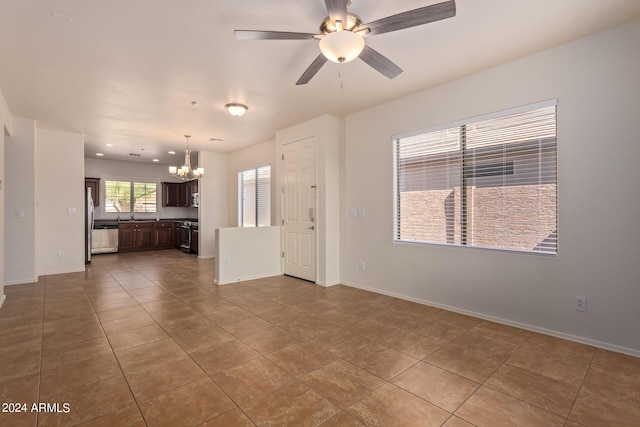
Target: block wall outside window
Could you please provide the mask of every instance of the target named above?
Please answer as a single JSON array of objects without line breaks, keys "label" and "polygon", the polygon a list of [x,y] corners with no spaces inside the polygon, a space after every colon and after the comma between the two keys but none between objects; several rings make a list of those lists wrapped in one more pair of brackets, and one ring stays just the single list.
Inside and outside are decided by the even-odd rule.
[{"label": "block wall outside window", "polygon": [[535,108],[445,129],[396,138],[394,142],[395,198],[395,241],[445,244],[557,254],[557,172],[556,105],[552,105]]}]

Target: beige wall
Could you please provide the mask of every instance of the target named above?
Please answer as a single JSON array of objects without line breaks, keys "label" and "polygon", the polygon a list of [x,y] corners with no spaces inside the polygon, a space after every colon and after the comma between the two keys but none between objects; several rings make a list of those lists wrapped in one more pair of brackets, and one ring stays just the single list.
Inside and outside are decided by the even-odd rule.
[{"label": "beige wall", "polygon": [[281,247],[280,236],[281,230],[279,226],[268,227],[220,228],[216,229],[216,253],[215,276],[216,284],[221,285],[274,276],[282,275],[281,256],[280,258]]},{"label": "beige wall", "polygon": [[[37,282],[36,255],[35,251],[36,243],[35,227],[36,223],[35,188],[35,165],[36,125],[34,120],[13,117],[13,135],[5,138],[5,156],[7,160],[5,166],[5,237],[4,241],[5,251],[5,268],[4,279],[6,285]],[[16,214],[21,211],[21,218]]]},{"label": "beige wall", "polygon": [[[12,117],[3,95],[0,90],[0,240],[5,241],[5,227],[4,223],[5,199],[5,191],[4,187],[5,179],[5,137],[11,134],[12,130]],[[0,308],[5,300],[4,289],[4,276],[5,272],[4,251],[4,245],[0,245]]]},{"label": "beige wall", "polygon": [[214,258],[216,249],[215,229],[228,226],[228,211],[227,206],[229,198],[228,191],[228,154],[204,152],[199,153],[198,165],[206,170],[199,182],[200,203],[198,217],[201,224],[199,228],[199,258]]},{"label": "beige wall", "polygon": [[[84,183],[84,158],[83,135],[74,133],[55,131],[37,128],[36,134],[36,246],[38,275],[84,271],[85,248]],[[76,214],[69,214],[67,209],[75,209]],[[64,252],[64,258],[59,258],[59,252]]]},{"label": "beige wall", "polygon": [[[476,315],[633,354],[640,355],[640,335],[632,325],[640,325],[640,293],[639,240],[640,198],[634,197],[640,177],[640,146],[637,142],[637,119],[640,115],[640,54],[640,20],[418,93],[347,116],[344,120],[343,162],[341,186],[345,207],[360,207],[368,213],[364,219],[350,218],[347,211],[341,214],[341,280],[346,283]],[[550,99],[558,99],[558,179],[559,253],[558,257],[434,245],[393,243],[393,149],[392,136]],[[584,314],[573,310],[576,295],[588,297],[588,310]],[[366,261],[366,271],[359,271],[359,261]]]}]

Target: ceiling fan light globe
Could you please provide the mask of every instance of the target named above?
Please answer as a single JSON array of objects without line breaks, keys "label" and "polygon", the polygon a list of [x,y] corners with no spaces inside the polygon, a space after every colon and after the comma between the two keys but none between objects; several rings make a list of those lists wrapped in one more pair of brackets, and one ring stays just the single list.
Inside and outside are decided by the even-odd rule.
[{"label": "ceiling fan light globe", "polygon": [[319,45],[321,51],[326,58],[333,62],[340,63],[348,62],[357,58],[365,47],[365,41],[361,36],[348,30],[339,31],[328,34],[321,39]]}]

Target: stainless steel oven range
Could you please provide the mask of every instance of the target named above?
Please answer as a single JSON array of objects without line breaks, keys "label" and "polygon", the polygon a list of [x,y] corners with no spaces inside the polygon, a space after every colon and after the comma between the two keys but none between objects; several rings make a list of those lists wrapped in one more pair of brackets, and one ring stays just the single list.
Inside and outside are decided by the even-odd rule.
[{"label": "stainless steel oven range", "polygon": [[180,248],[183,252],[190,253],[191,249],[191,231],[192,221],[185,221],[180,225],[179,232],[179,236]]}]

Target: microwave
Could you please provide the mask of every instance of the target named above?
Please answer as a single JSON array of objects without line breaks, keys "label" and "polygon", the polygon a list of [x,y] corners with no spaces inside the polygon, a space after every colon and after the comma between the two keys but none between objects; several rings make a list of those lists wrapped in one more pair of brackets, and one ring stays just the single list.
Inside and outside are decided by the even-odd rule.
[{"label": "microwave", "polygon": [[199,207],[199,193],[192,193],[192,197],[191,204],[192,207]]}]

